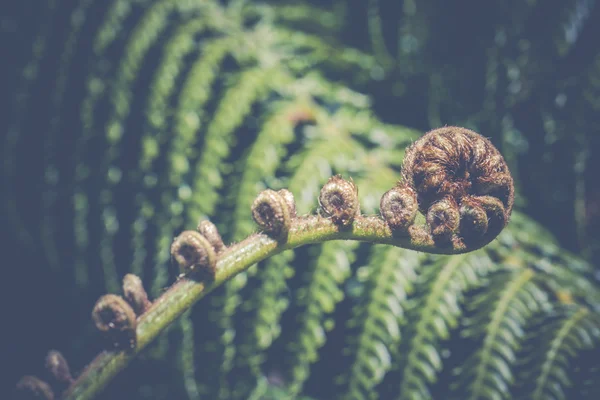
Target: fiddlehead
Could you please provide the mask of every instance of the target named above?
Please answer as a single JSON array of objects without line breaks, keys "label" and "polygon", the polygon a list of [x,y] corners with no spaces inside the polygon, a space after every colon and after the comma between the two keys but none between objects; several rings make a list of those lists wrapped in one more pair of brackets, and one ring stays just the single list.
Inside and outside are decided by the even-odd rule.
[{"label": "fiddlehead", "polygon": [[171,247],[171,255],[177,264],[182,275],[188,274],[194,272],[205,272],[212,276],[216,265],[216,252],[209,240],[200,233],[196,231],[184,231],[175,239]]},{"label": "fiddlehead", "polygon": [[335,176],[330,178],[320,191],[319,202],[324,213],[329,216],[336,225],[347,226],[353,222],[355,216],[360,215],[360,208],[358,196],[358,187],[351,181],[346,181],[339,176]]},{"label": "fiddlehead", "polygon": [[[392,228],[405,227],[413,213],[414,203],[410,193],[412,189],[416,195],[419,210],[425,214],[429,232],[436,243],[443,246],[449,244],[456,248],[466,248],[481,247],[493,240],[508,223],[514,202],[514,184],[504,158],[488,139],[468,129],[457,127],[443,127],[429,132],[407,149],[402,170],[402,180],[398,187],[384,199],[398,199],[399,207],[395,201],[390,205],[382,200],[382,214]],[[396,207],[397,213],[390,211]]]},{"label": "fiddlehead", "polygon": [[[268,189],[260,193],[252,205],[252,216],[264,233],[253,234],[235,245],[225,247],[212,223],[200,222],[197,231],[184,231],[172,242],[171,255],[180,269],[180,279],[137,319],[132,307],[118,295],[105,295],[97,303],[93,313],[95,324],[123,349],[122,342],[115,339],[123,333],[130,339],[130,352],[99,357],[67,391],[67,398],[93,392],[104,385],[172,321],[212,289],[258,262],[281,252],[306,244],[340,239],[390,244],[400,247],[432,253],[457,254],[475,250],[492,240],[507,223],[512,208],[513,194],[512,180],[501,156],[491,143],[473,132],[460,128],[444,128],[428,133],[407,150],[401,181],[381,198],[381,217],[360,215],[357,185],[336,175],[323,186],[319,199],[323,215],[296,216],[295,205],[291,192],[285,190],[275,191]],[[425,215],[426,225],[416,224],[418,211]],[[489,221],[488,228],[480,220],[484,214]],[[473,233],[484,232],[472,241]]]},{"label": "fiddlehead", "polygon": [[295,208],[293,196],[290,191],[278,192],[268,189],[259,194],[252,205],[252,216],[255,222],[266,232],[274,237],[282,239],[286,237],[291,225],[291,221],[295,216]]},{"label": "fiddlehead", "polygon": [[110,341],[116,348],[134,348],[136,343],[136,316],[133,309],[122,297],[112,294],[108,294],[101,297],[97,302],[92,312],[92,318],[97,329],[105,335],[106,339]]}]

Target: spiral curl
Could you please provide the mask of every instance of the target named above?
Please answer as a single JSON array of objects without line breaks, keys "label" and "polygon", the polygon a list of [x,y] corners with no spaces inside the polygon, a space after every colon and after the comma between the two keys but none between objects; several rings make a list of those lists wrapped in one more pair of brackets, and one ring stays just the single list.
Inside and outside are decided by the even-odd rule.
[{"label": "spiral curl", "polygon": [[276,192],[270,189],[260,192],[252,205],[252,216],[257,225],[264,231],[271,236],[279,240],[284,240],[286,238],[296,213],[293,195],[288,190]]},{"label": "spiral curl", "polygon": [[360,215],[360,207],[358,195],[358,187],[350,180],[344,180],[339,174],[330,178],[320,191],[319,202],[321,209],[336,225],[345,226],[349,226],[353,221],[356,216]]},{"label": "spiral curl", "polygon": [[171,255],[173,259],[178,266],[181,275],[203,274],[213,278],[216,271],[216,262],[217,258],[215,250],[213,246],[208,239],[198,232],[190,230],[181,233],[173,242],[171,246]]},{"label": "spiral curl", "polygon": [[477,133],[465,128],[449,126],[429,131],[406,150],[402,171],[402,181],[382,198],[381,207],[382,215],[392,229],[407,229],[414,219],[412,215],[414,204],[408,194],[401,196],[396,193],[401,188],[408,188],[414,191],[419,211],[425,215],[430,234],[437,243],[447,243],[452,242],[455,247],[468,247],[479,246],[492,240],[508,224],[514,201],[514,184],[507,165],[503,157],[490,141]]},{"label": "spiral curl", "polygon": [[418,211],[418,204],[415,192],[412,188],[406,185],[399,184],[385,193],[380,200],[380,213],[392,229],[404,231],[413,224]]},{"label": "spiral curl", "polygon": [[105,335],[105,337],[115,348],[134,348],[136,344],[136,325],[137,327],[136,315],[130,304],[120,296],[112,294],[105,294],[96,303],[92,311],[92,315],[96,328]]}]

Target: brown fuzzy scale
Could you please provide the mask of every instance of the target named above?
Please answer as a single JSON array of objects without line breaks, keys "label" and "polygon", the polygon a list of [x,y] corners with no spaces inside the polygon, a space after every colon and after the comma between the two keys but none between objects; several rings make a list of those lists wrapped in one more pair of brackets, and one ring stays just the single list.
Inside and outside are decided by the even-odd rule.
[{"label": "brown fuzzy scale", "polygon": [[322,187],[319,198],[319,203],[324,213],[329,216],[336,225],[347,226],[351,224],[356,216],[360,214],[360,208],[358,196],[358,189],[352,181],[346,181],[341,176],[337,175],[330,178],[326,184]]},{"label": "brown fuzzy scale", "polygon": [[16,389],[14,399],[29,399],[52,400],[55,398],[54,394],[50,386],[45,382],[33,376],[23,376],[16,385]]},{"label": "brown fuzzy scale", "polygon": [[[508,223],[514,202],[514,183],[503,157],[488,139],[468,129],[449,126],[430,131],[408,148],[405,155],[402,172],[402,183],[409,186],[415,190],[420,210],[425,214],[433,237],[449,239],[454,232],[469,245],[490,242]],[[452,204],[447,202],[444,207],[438,204],[442,200],[452,199]],[[455,214],[460,216],[460,223],[455,227]],[[439,211],[444,209],[444,217]]]},{"label": "brown fuzzy scale", "polygon": [[73,382],[73,378],[71,374],[69,366],[65,358],[60,352],[55,350],[51,350],[47,355],[45,361],[45,366],[48,371],[55,381],[62,385],[68,385]]},{"label": "brown fuzzy scale", "polygon": [[413,224],[418,211],[418,204],[416,195],[413,189],[405,185],[398,185],[387,192],[383,195],[380,201],[380,213],[392,230],[407,230],[409,226]]},{"label": "brown fuzzy scale", "polygon": [[171,246],[171,256],[176,263],[182,275],[195,274],[206,274],[210,277],[214,277],[216,266],[216,253],[211,243],[203,235],[196,231],[189,230],[181,233],[173,242]]},{"label": "brown fuzzy scale", "polygon": [[136,316],[132,307],[122,297],[112,294],[108,294],[101,297],[96,303],[92,312],[92,317],[97,329],[104,334],[107,341],[117,348],[135,347],[136,339]]},{"label": "brown fuzzy scale", "polygon": [[197,227],[197,231],[206,238],[213,247],[216,253],[219,253],[225,249],[226,247],[218,230],[216,226],[211,222],[207,220],[203,220],[199,222]]},{"label": "brown fuzzy scale", "polygon": [[134,310],[137,315],[141,315],[150,307],[151,303],[148,298],[147,293],[144,288],[141,279],[137,276],[133,274],[126,274],[123,279],[123,292],[125,298]]},{"label": "brown fuzzy scale", "polygon": [[254,220],[261,229],[273,237],[280,239],[286,238],[292,222],[291,211],[287,201],[281,194],[270,189],[261,192],[252,204],[252,216]]}]

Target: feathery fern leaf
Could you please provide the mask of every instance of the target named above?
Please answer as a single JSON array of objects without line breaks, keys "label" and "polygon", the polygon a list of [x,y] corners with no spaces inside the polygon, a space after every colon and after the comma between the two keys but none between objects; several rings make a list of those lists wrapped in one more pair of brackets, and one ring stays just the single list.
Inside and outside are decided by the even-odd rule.
[{"label": "feathery fern leaf", "polygon": [[585,307],[574,305],[565,305],[554,310],[550,315],[542,315],[535,319],[527,330],[528,340],[523,349],[525,363],[518,370],[517,380],[520,384],[519,390],[514,393],[519,398],[536,400],[541,399],[567,399],[567,391],[571,386],[574,369],[572,363],[579,353],[594,350],[596,355],[600,338],[600,318]]},{"label": "feathery fern leaf", "polygon": [[480,294],[470,301],[467,307],[475,314],[466,320],[465,327],[461,332],[462,336],[478,344],[477,349],[457,371],[457,380],[455,386],[460,398],[478,399],[483,398],[507,398],[508,393],[507,388],[512,385],[514,378],[512,372],[516,358],[515,352],[519,349],[523,337],[524,327],[534,313],[539,312],[548,302],[548,295],[535,284],[535,271],[528,268],[523,268],[510,272],[502,272],[490,278],[491,289]]},{"label": "feathery fern leaf", "polygon": [[382,380],[387,371],[391,368],[393,358],[391,353],[400,340],[400,324],[405,323],[404,312],[406,296],[414,290],[413,285],[421,256],[414,252],[407,254],[404,250],[390,247],[372,246],[369,264],[358,269],[357,277],[364,282],[360,297],[363,301],[356,306],[356,310],[347,325],[360,332],[350,336],[347,351],[352,354],[353,361],[339,381],[346,387],[345,398],[353,399],[374,398],[374,389]]},{"label": "feathery fern leaf", "polygon": [[[536,68],[511,59],[499,41],[487,54],[487,80],[498,85],[483,95],[484,111],[451,100],[460,90],[445,70],[430,70],[425,54],[440,55],[435,42],[440,33],[420,21],[439,21],[439,10],[407,0],[400,6],[377,0],[354,5],[344,0],[319,5],[255,5],[245,1],[135,0],[79,0],[58,5],[54,2],[34,46],[33,58],[26,66],[12,123],[4,141],[4,205],[19,234],[33,242],[40,238],[49,265],[60,266],[67,292],[77,292],[82,304],[89,305],[101,291],[117,291],[119,277],[128,271],[140,275],[155,298],[175,279],[177,271],[169,267],[169,246],[180,229],[192,228],[200,217],[211,217],[229,243],[255,231],[248,208],[260,189],[288,187],[295,195],[299,214],[314,210],[321,185],[334,173],[351,176],[358,185],[362,212],[377,213],[381,194],[397,181],[404,150],[419,134],[414,130],[383,123],[371,110],[371,99],[348,87],[375,88],[375,110],[392,95],[424,109],[429,121],[459,120],[486,127],[508,150],[518,148],[520,122],[511,125],[512,111],[536,91]],[[344,333],[349,363],[336,384],[347,398],[428,398],[450,384],[439,377],[449,377],[455,360],[461,373],[452,389],[458,398],[500,398],[508,393],[564,398],[573,393],[591,396],[597,363],[585,361],[581,352],[599,350],[597,315],[600,297],[592,266],[558,247],[551,236],[517,211],[507,229],[485,249],[465,256],[431,257],[392,248],[373,247],[334,243],[279,255],[230,280],[187,314],[148,350],[146,361],[160,364],[178,377],[152,375],[144,387],[111,387],[108,395],[142,398],[150,389],[157,399],[186,393],[189,398],[289,398],[303,394],[325,398],[312,377],[326,371],[321,382],[331,382],[341,371],[328,369],[333,334]],[[374,55],[366,55],[341,42],[346,23],[345,16],[365,11]],[[500,24],[494,40],[517,28],[509,43],[533,36],[516,16]],[[381,13],[399,11],[399,39],[390,40]],[[39,211],[29,215],[19,201],[29,195],[40,187]],[[572,1],[552,14],[561,23],[572,20]],[[35,124],[27,120],[28,111],[42,105],[48,110]],[[411,126],[424,126],[419,116],[404,111],[397,114]],[[347,295],[354,274],[362,291],[357,299]],[[498,122],[487,114],[501,104],[507,117]],[[17,187],[16,180],[37,174],[30,189]],[[50,34],[69,17],[73,21],[63,36]],[[534,18],[540,4],[526,3],[522,15]],[[468,354],[459,354],[457,343],[478,343]],[[567,57],[572,47],[558,39],[560,57]],[[49,126],[49,134],[40,142],[35,127]],[[557,50],[552,46],[539,60],[552,60]],[[41,88],[47,79],[55,91],[49,95]],[[87,318],[87,307],[73,311],[80,319]],[[56,61],[47,49],[59,45]],[[339,309],[352,311],[352,318],[345,320]],[[533,313],[540,314],[538,323],[528,324]],[[505,89],[523,84],[520,94]],[[558,388],[552,383],[556,378],[565,385]],[[36,166],[24,173],[20,165]],[[424,96],[430,92],[439,94],[437,99]],[[530,338],[523,345],[523,328]],[[472,77],[473,70],[458,71]],[[404,69],[394,72],[394,62]],[[39,213],[41,224],[32,221]]]}]

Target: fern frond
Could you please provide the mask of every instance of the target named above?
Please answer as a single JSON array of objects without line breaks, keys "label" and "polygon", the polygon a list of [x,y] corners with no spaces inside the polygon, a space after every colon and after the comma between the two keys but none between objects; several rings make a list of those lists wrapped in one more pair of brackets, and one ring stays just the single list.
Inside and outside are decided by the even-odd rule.
[{"label": "fern frond", "polygon": [[14,188],[16,176],[16,158],[19,141],[23,139],[24,134],[23,127],[31,97],[31,88],[39,74],[42,61],[46,54],[48,38],[53,29],[54,15],[57,10],[57,0],[52,0],[46,3],[48,16],[44,21],[31,46],[31,59],[23,66],[16,92],[13,114],[13,120],[9,125],[3,141],[3,175],[4,199],[5,217],[14,228],[18,237],[29,245],[33,245],[33,237],[26,225],[18,209],[18,202]]},{"label": "fern frond", "polygon": [[239,331],[241,336],[236,342],[236,352],[232,370],[227,378],[232,388],[230,395],[231,399],[244,398],[251,392],[254,385],[262,379],[263,372],[262,367],[267,357],[266,352],[281,333],[280,319],[290,302],[289,298],[286,294],[289,289],[286,281],[295,274],[291,264],[294,258],[294,252],[285,252],[270,259],[263,264],[258,266],[258,271],[255,276],[249,279],[255,281],[249,286],[253,289],[248,297],[243,297],[242,310],[234,315],[240,327]]},{"label": "fern frond", "polygon": [[290,382],[288,386],[291,394],[295,396],[300,392],[305,381],[308,377],[310,365],[318,359],[318,349],[325,343],[326,335],[323,324],[326,316],[334,311],[337,303],[342,300],[344,294],[340,286],[351,274],[350,268],[355,256],[353,251],[357,246],[357,242],[331,242],[323,245],[310,274],[309,285],[298,293],[297,302],[304,310],[297,316],[300,322],[295,339],[289,346],[289,366]]},{"label": "fern frond", "polygon": [[537,400],[546,399],[567,399],[566,389],[571,387],[572,383],[573,371],[577,368],[576,357],[583,352],[593,352],[597,355],[600,348],[600,317],[585,307],[574,305],[559,306],[555,311],[541,315],[533,321],[527,330],[528,340],[523,349],[522,354],[525,364],[519,368],[516,381],[520,384],[515,394],[517,398]]},{"label": "fern frond", "polygon": [[[171,212],[167,213],[158,213],[149,221],[154,222],[158,233],[155,239],[155,249],[154,260],[156,267],[153,282],[153,292],[158,293],[167,283],[169,275],[165,266],[170,257],[164,243],[170,242],[176,228],[182,225],[184,219],[183,204],[188,204],[191,200],[190,179],[190,170],[193,166],[192,161],[197,158],[194,144],[199,140],[196,136],[201,130],[205,117],[203,107],[213,94],[210,87],[215,82],[217,69],[231,49],[231,38],[224,37],[210,41],[203,46],[201,56],[193,64],[183,86],[176,112],[175,123],[175,132],[170,142],[170,147],[167,151],[167,163],[169,167],[165,172],[165,180],[170,183],[173,187],[164,188],[160,197],[160,207]],[[152,213],[153,208],[150,204],[142,203],[140,208],[141,212],[138,218],[146,225],[147,216],[144,212]],[[156,186],[154,178],[152,187]],[[153,141],[153,147],[158,145]],[[173,206],[180,203],[179,207]]]},{"label": "fern frond", "polygon": [[414,312],[418,313],[418,318],[414,326],[408,329],[412,332],[407,347],[409,353],[401,357],[401,362],[404,366],[400,386],[399,399],[424,398],[430,397],[430,386],[437,381],[437,377],[443,366],[440,346],[442,341],[447,340],[450,336],[450,331],[457,328],[462,313],[461,304],[466,290],[482,284],[482,278],[484,274],[492,271],[495,267],[483,252],[479,251],[467,256],[455,256],[447,258],[441,258],[432,266],[425,267],[416,290],[419,295],[414,304]]},{"label": "fern frond", "polygon": [[456,371],[457,380],[453,386],[459,398],[479,399],[484,398],[507,398],[508,392],[507,388],[511,386],[514,380],[513,371],[517,353],[523,340],[524,327],[534,313],[539,312],[548,302],[548,295],[535,283],[536,273],[531,269],[524,268],[511,272],[502,272],[490,278],[490,289],[476,296],[467,306],[474,315],[468,318],[460,335],[475,343],[481,343],[477,348]]},{"label": "fern frond", "polygon": [[275,175],[276,170],[287,151],[286,146],[294,140],[294,126],[301,122],[303,118],[310,119],[312,113],[311,106],[307,101],[295,100],[293,101],[278,102],[272,105],[271,117],[268,117],[252,146],[240,169],[239,189],[233,191],[235,203],[232,222],[233,240],[239,240],[246,236],[255,229],[254,225],[251,220],[251,211],[250,207],[257,193],[265,189],[264,179]]},{"label": "fern frond", "polygon": [[59,200],[67,196],[63,193],[58,193],[60,188],[59,181],[65,179],[64,174],[61,179],[60,162],[56,149],[64,146],[66,139],[60,135],[61,114],[63,110],[68,79],[71,68],[71,62],[75,52],[77,43],[80,38],[80,32],[92,7],[94,0],[82,0],[72,12],[70,21],[71,29],[65,42],[64,49],[60,57],[56,81],[52,96],[49,130],[44,137],[44,163],[45,167],[44,180],[44,188],[42,196],[42,212],[41,233],[42,245],[52,268],[60,268],[64,263],[59,260],[60,249],[58,249],[56,229],[58,225],[56,215],[60,212],[55,209]]},{"label": "fern frond", "polygon": [[374,388],[381,382],[384,376],[391,367],[393,350],[400,340],[400,324],[406,323],[404,313],[406,296],[412,292],[421,255],[415,252],[409,253],[397,248],[376,246],[372,247],[368,264],[358,269],[357,276],[363,283],[360,299],[362,299],[348,324],[350,328],[359,331],[356,335],[349,335],[348,353],[352,353],[353,363],[339,379],[347,389],[343,398],[354,399],[365,399],[374,398],[375,394]]},{"label": "fern frond", "polygon": [[221,174],[225,167],[222,163],[223,159],[229,154],[231,144],[234,139],[234,130],[242,123],[245,116],[249,114],[253,104],[267,93],[272,81],[280,79],[278,70],[259,67],[242,72],[237,83],[226,92],[216,113],[208,128],[201,154],[195,168],[196,172],[192,189],[192,193],[202,193],[201,197],[192,199],[189,206],[189,220],[197,220],[204,215],[212,215],[218,199],[216,191],[223,183]]}]

